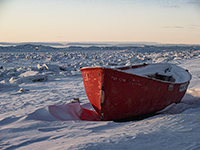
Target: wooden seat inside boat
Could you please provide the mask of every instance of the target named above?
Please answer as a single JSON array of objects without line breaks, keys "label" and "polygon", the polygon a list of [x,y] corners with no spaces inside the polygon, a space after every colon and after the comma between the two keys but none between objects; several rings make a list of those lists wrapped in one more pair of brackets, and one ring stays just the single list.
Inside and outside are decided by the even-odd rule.
[{"label": "wooden seat inside boat", "polygon": [[173,77],[172,75],[167,75],[159,74],[158,72],[152,75],[147,75],[147,77],[160,80],[165,81],[171,82],[175,82],[176,81]]}]

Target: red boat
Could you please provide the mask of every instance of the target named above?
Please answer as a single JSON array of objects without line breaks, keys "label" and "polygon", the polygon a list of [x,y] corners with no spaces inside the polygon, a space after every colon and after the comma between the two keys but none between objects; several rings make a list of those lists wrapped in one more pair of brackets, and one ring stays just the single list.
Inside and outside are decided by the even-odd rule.
[{"label": "red boat", "polygon": [[173,64],[165,63],[159,63],[157,64],[146,64],[124,67],[115,68],[97,67],[87,67],[81,69],[85,90],[88,98],[90,102],[94,108],[104,121],[113,120],[118,120],[150,114],[161,110],[171,104],[180,102],[186,91],[188,86],[191,79],[191,74],[186,70]]}]

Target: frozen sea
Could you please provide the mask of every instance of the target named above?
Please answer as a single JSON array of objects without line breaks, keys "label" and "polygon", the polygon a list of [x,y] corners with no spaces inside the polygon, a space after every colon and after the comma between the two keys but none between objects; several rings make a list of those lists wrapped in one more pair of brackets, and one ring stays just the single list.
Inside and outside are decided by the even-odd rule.
[{"label": "frozen sea", "polygon": [[[65,44],[27,43],[15,44],[1,43],[0,48],[0,149],[7,150],[13,150],[17,149],[21,150],[34,149],[43,150],[50,149],[59,150],[67,149],[71,150],[82,149],[86,150],[95,149],[117,149],[121,150],[125,149],[142,150],[148,149],[166,150],[170,149],[183,150],[196,150],[200,149],[200,55],[200,46],[196,45],[154,45],[109,43],[109,44],[98,43],[82,44],[77,43]],[[80,67],[99,66],[113,67],[120,66],[126,66],[145,63],[164,63],[166,62],[172,63],[190,71],[192,78],[185,96],[180,103],[170,105],[158,115],[139,120],[124,122],[102,121],[82,121],[75,118],[66,112],[62,113],[64,119],[59,119],[52,116],[49,111],[49,106],[54,105],[61,105],[71,103],[72,98],[79,98],[81,102],[81,106],[89,109],[93,109],[89,102],[85,93]]]}]

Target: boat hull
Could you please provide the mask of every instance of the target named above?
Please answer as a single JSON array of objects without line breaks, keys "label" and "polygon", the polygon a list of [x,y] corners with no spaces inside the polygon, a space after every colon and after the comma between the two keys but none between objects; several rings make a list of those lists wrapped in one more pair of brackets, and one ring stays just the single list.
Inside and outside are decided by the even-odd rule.
[{"label": "boat hull", "polygon": [[182,83],[176,83],[166,82],[145,77],[133,74],[126,73],[118,70],[108,68],[96,67],[93,68],[85,68],[81,69],[82,73],[85,90],[89,100],[92,105],[99,115],[101,116],[102,120],[108,121],[109,120],[117,120],[149,114],[159,111],[171,104],[180,102],[186,91],[190,81]]}]

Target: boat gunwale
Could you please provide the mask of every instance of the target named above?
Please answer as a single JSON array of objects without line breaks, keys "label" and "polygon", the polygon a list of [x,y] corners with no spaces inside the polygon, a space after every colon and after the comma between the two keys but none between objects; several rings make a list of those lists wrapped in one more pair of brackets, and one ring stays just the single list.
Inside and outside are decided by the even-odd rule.
[{"label": "boat gunwale", "polygon": [[[128,68],[124,70],[128,70],[130,67],[130,70],[132,66],[128,66],[116,68],[112,68],[97,66],[95,67],[84,67],[80,69],[80,71],[85,70],[101,69],[103,70],[104,69],[112,70],[124,73],[125,74],[127,74],[141,77],[147,79],[154,80],[152,81],[157,81],[163,83],[178,85],[183,84],[190,82],[191,78],[192,80],[192,75],[188,72],[190,71],[185,70],[188,74],[190,76],[188,80],[183,82],[177,82],[179,83],[175,82],[165,81],[160,79],[152,78],[150,77],[137,74],[125,72],[122,70],[118,68]],[[140,66],[142,67],[143,66],[150,65],[148,64],[145,64],[141,65],[132,65],[135,66]],[[139,68],[141,68],[139,67],[137,67]]]}]

